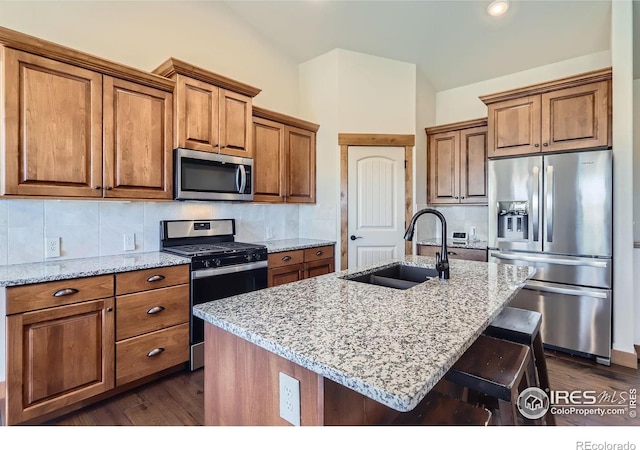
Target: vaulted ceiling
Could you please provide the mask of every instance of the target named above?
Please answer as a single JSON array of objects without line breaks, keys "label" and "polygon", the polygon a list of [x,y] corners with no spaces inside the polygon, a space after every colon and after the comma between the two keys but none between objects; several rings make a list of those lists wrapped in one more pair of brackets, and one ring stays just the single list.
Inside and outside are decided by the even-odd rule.
[{"label": "vaulted ceiling", "polygon": [[227,1],[227,5],[254,29],[298,63],[304,62],[336,48],[345,49],[416,64],[437,91],[453,88],[564,60],[610,49],[611,21],[611,1],[540,1],[511,0],[508,13],[501,17],[490,17],[487,13],[488,0],[462,1],[276,1],[259,1]]}]

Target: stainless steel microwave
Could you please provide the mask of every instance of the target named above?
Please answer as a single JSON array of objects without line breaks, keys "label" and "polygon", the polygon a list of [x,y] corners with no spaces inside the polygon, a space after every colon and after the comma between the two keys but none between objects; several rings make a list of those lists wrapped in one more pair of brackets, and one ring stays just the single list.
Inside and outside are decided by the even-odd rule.
[{"label": "stainless steel microwave", "polygon": [[176,200],[212,200],[235,201],[253,201],[253,159],[237,157],[181,148],[176,148],[174,152],[174,191]]}]

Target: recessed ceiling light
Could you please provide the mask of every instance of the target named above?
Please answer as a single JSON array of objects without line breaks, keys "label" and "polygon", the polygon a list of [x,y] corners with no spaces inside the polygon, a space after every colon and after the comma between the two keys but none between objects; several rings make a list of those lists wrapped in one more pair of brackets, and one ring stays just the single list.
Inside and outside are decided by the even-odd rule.
[{"label": "recessed ceiling light", "polygon": [[505,0],[494,0],[488,7],[487,12],[492,16],[500,16],[504,14],[508,10],[509,6],[509,1]]}]

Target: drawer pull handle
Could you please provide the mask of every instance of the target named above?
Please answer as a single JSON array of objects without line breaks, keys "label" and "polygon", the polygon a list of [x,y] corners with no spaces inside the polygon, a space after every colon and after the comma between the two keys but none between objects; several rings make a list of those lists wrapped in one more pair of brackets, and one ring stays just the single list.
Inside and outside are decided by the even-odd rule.
[{"label": "drawer pull handle", "polygon": [[452,251],[448,251],[447,254],[450,255],[457,255],[457,253]]},{"label": "drawer pull handle", "polygon": [[53,293],[54,298],[55,297],[60,297],[75,294],[79,292],[78,289],[72,288],[64,288],[66,289],[61,289]]},{"label": "drawer pull handle", "polygon": [[323,251],[317,251],[316,254],[316,256],[319,256],[323,254]]},{"label": "drawer pull handle", "polygon": [[162,348],[156,348],[147,353],[147,357],[153,357],[158,355],[162,353],[166,349]]},{"label": "drawer pull handle", "polygon": [[156,275],[149,277],[147,280],[147,282],[152,282],[164,280],[166,278],[162,275]]},{"label": "drawer pull handle", "polygon": [[162,306],[157,306],[150,308],[147,312],[147,314],[155,314],[160,312],[164,310],[165,308]]},{"label": "drawer pull handle", "polygon": [[287,256],[289,255],[282,257],[282,261],[287,261],[291,260],[291,256]]}]

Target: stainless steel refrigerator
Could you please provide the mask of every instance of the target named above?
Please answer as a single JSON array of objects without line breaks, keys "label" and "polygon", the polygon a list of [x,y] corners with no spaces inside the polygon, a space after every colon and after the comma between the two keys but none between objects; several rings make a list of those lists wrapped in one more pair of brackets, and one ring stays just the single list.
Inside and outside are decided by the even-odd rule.
[{"label": "stainless steel refrigerator", "polygon": [[612,281],[612,150],[601,150],[489,160],[489,261],[522,265],[531,265],[537,268],[536,273],[509,305],[515,307],[542,312],[542,339],[545,346],[596,359],[600,363],[609,364],[611,353]]}]

